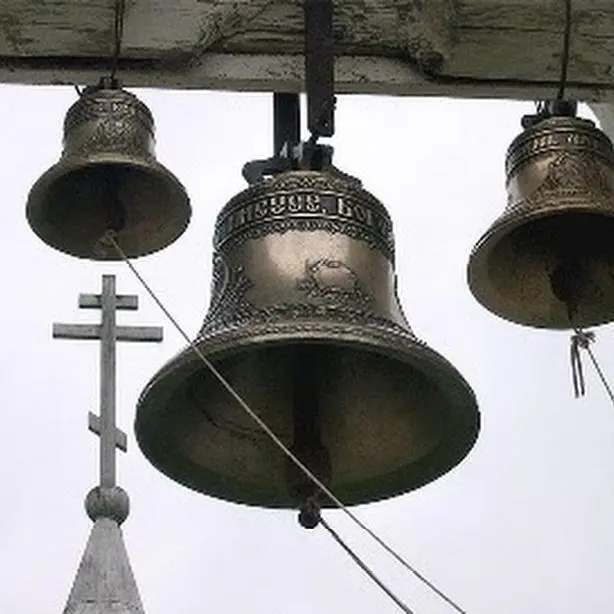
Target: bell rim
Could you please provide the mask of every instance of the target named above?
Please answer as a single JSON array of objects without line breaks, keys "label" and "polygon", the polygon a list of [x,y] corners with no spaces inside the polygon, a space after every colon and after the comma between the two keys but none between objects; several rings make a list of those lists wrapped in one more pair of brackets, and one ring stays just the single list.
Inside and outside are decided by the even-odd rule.
[{"label": "bell rim", "polygon": [[173,232],[168,234],[164,241],[156,243],[153,247],[136,252],[129,249],[123,249],[127,257],[136,258],[152,254],[162,250],[174,243],[186,230],[190,222],[192,214],[190,199],[185,187],[175,174],[154,158],[147,158],[139,160],[121,153],[108,154],[100,153],[77,158],[69,157],[63,157],[43,173],[35,182],[29,191],[26,203],[26,217],[32,230],[46,245],[63,253],[80,259],[100,261],[122,261],[122,257],[114,255],[110,257],[95,257],[93,253],[87,253],[72,251],[50,240],[46,233],[40,230],[35,219],[35,212],[41,205],[43,195],[52,182],[70,172],[95,166],[104,165],[119,164],[148,172],[172,188],[174,196],[173,201],[176,210],[180,210],[181,215],[173,217],[175,228]]},{"label": "bell rim", "polygon": [[[528,221],[533,221],[550,216],[556,216],[571,213],[585,213],[614,218],[614,208],[608,208],[595,206],[594,202],[588,203],[584,200],[569,199],[569,201],[554,207],[551,204],[530,210],[522,209],[522,214],[512,211],[506,211],[494,221],[492,225],[482,234],[472,249],[467,266],[467,283],[474,298],[489,312],[509,322],[544,330],[566,330],[572,328],[569,324],[558,326],[550,324],[540,324],[525,318],[513,316],[498,307],[496,299],[497,292],[489,280],[487,268],[488,258],[499,242],[506,235]],[[576,322],[575,326],[586,327],[596,326],[608,323],[609,319],[581,319]],[[489,290],[484,292],[484,287]]]},{"label": "bell rim", "polygon": [[[305,320],[303,331],[299,321],[262,324],[249,327],[249,335],[238,326],[205,337],[199,336],[194,342],[202,353],[214,363],[250,346],[270,347],[295,342],[307,344],[331,344],[365,350],[397,360],[421,372],[437,387],[442,399],[442,407],[454,419],[441,441],[422,457],[402,466],[390,474],[370,479],[383,485],[377,492],[355,497],[340,497],[345,505],[359,505],[383,500],[413,491],[447,474],[464,460],[475,445],[480,431],[481,418],[475,393],[461,374],[447,359],[410,333],[402,335],[381,329],[374,334],[373,327],[357,324],[340,324],[336,322],[319,322],[314,324],[313,320]],[[159,448],[147,434],[145,411],[163,412],[171,393],[161,402],[156,390],[167,375],[173,373],[175,385],[179,385],[198,370],[201,360],[189,345],[164,365],[150,380],[138,398],[134,427],[139,448],[149,462],[168,478],[199,493],[232,503],[269,508],[294,508],[296,503],[289,496],[252,498],[232,493],[232,487],[223,493],[220,488],[204,491],[201,482],[211,483],[201,477],[206,473],[208,478],[217,475],[185,458],[176,463],[176,457],[169,457],[180,469],[169,468]],[[391,489],[385,485],[397,483],[403,476],[414,472],[422,476],[407,487]],[[189,477],[190,467],[197,468],[202,475],[194,480]],[[364,490],[368,481],[359,483],[358,490]],[[323,507],[336,507],[332,503],[322,502]],[[368,345],[371,340],[377,345]],[[382,340],[389,341],[383,346]]]}]

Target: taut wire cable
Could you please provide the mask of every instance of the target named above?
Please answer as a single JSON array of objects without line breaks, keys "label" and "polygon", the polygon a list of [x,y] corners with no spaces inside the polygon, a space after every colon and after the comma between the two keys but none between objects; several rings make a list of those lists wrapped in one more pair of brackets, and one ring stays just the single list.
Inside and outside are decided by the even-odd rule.
[{"label": "taut wire cable", "polygon": [[223,387],[237,402],[241,407],[269,437],[275,444],[341,511],[366,533],[381,547],[404,567],[444,601],[460,614],[468,613],[399,554],[362,521],[337,498],[331,490],[321,482],[301,460],[292,452],[274,432],[249,406],[198,347],[190,338],[157,296],[116,241],[114,231],[110,230],[105,234],[104,239],[110,243],[163,313]]},{"label": "taut wire cable", "polygon": [[356,564],[360,568],[364,571],[375,584],[403,611],[407,614],[415,614],[415,611],[410,609],[403,601],[394,594],[362,560],[339,535],[322,517],[319,522],[329,533],[332,537],[345,551]]}]

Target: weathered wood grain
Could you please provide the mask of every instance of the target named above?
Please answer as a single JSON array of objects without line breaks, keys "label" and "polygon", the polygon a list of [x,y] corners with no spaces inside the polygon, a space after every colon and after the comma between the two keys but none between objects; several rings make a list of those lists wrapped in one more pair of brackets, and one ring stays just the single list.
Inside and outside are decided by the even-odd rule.
[{"label": "weathered wood grain", "polygon": [[[507,96],[512,91],[516,97],[534,98],[540,92],[555,92],[560,75],[564,26],[564,0],[336,0],[334,28],[340,90],[380,93]],[[166,87],[284,90],[301,89],[302,73],[300,56],[303,46],[303,17],[301,0],[128,0],[122,54],[122,75],[127,83]],[[32,83],[79,82],[108,70],[113,44],[112,35],[114,0],[5,0],[0,7],[0,81]],[[610,0],[574,0],[568,77],[572,90],[595,101],[614,99],[614,3]],[[361,57],[370,58],[364,67]]]},{"label": "weathered wood grain", "polygon": [[[169,53],[186,54],[225,50],[236,53],[301,53],[303,46],[303,9],[299,0],[212,0],[207,2],[181,1],[170,3],[160,0],[130,2],[125,17],[123,55],[133,58],[162,58]],[[113,3],[106,0],[89,0],[85,2],[48,1],[42,4],[24,0],[8,0],[0,11],[0,55],[75,57],[102,57],[112,51]],[[373,54],[374,50],[391,56],[407,50],[418,55],[424,51],[442,53],[451,45],[453,9],[450,0],[430,0],[428,10],[417,9],[419,4],[411,0],[354,0],[336,7],[335,30],[340,52]]]}]

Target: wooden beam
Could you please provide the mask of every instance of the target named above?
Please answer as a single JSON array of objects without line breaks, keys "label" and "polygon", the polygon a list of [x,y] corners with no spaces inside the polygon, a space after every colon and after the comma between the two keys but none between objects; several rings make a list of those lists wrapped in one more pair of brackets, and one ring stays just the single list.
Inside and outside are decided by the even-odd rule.
[{"label": "wooden beam", "polygon": [[[366,56],[345,56],[337,58],[335,70],[335,88],[338,93],[391,95],[398,96],[436,96],[523,99],[531,100],[552,97],[556,94],[559,85],[556,80],[539,82],[510,79],[434,78],[419,74],[411,64],[401,59]],[[120,71],[122,80],[127,87],[156,87],[174,89],[205,89],[214,90],[299,92],[304,90],[304,66],[302,56],[240,55],[210,53],[203,57],[198,65],[179,71],[155,67],[148,63],[124,62]],[[104,72],[103,62],[24,61],[0,65],[0,82],[40,85],[66,85],[95,83]],[[568,95],[579,100],[605,102],[614,100],[614,87],[596,85],[589,83],[571,83],[567,89]]]},{"label": "wooden beam", "polygon": [[[556,92],[560,75],[564,25],[564,0],[427,0],[339,0],[335,1],[334,30],[338,88],[340,92],[404,95],[476,96],[527,98],[550,97]],[[294,0],[128,0],[120,75],[127,85],[172,88],[196,88],[255,91],[300,91],[303,86],[302,54],[304,25],[301,2]],[[5,0],[0,8],[0,82],[41,84],[58,83],[92,83],[108,72],[113,45],[113,0]],[[584,100],[605,101],[614,99],[614,4],[609,0],[573,0],[569,69],[570,93]]]}]

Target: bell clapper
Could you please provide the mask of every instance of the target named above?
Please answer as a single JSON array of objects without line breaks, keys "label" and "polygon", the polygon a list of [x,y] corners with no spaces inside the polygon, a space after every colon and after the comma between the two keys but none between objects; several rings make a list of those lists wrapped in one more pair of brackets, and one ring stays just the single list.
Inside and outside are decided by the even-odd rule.
[{"label": "bell clapper", "polygon": [[550,287],[555,297],[560,301],[566,305],[570,326],[574,328],[574,321],[577,315],[580,304],[587,298],[590,290],[590,282],[586,266],[577,258],[572,257],[562,258],[559,263],[549,275]]},{"label": "bell clapper", "polygon": [[[319,348],[306,346],[294,349],[292,361],[292,386],[293,443],[290,449],[319,480],[326,484],[330,481],[331,471],[330,455],[321,440],[321,430],[319,401],[321,393],[323,371],[321,363],[322,357]],[[291,494],[297,501],[304,502],[317,499],[320,489],[294,462],[288,459],[287,480]]]},{"label": "bell clapper", "polygon": [[105,248],[113,248],[117,249],[118,233],[124,229],[126,225],[126,211],[125,207],[118,196],[118,181],[115,169],[109,168],[107,171],[106,180],[104,184],[105,195],[108,205],[107,228],[103,235],[98,239],[98,243]]},{"label": "bell clapper", "polygon": [[316,497],[308,497],[302,504],[299,509],[298,521],[301,526],[306,529],[314,529],[320,524],[321,518],[321,509]]},{"label": "bell clapper", "polygon": [[117,175],[117,169],[109,168],[107,172],[106,191],[106,195],[108,202],[108,218],[109,230],[119,232],[125,228],[126,220],[126,211],[125,207],[119,198],[118,191],[119,182]]}]

